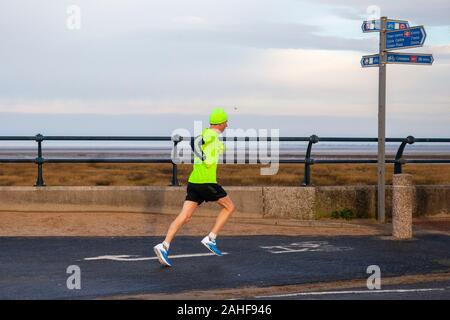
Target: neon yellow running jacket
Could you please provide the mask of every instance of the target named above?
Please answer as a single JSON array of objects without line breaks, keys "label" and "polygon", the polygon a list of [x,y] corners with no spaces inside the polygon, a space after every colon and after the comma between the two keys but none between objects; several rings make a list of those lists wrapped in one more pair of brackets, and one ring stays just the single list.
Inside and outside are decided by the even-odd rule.
[{"label": "neon yellow running jacket", "polygon": [[[198,147],[201,143],[198,139],[199,137],[194,140],[194,160],[193,169],[189,177],[188,182],[193,183],[217,183],[216,175],[219,156],[224,152],[225,148],[224,143],[219,140],[219,133],[213,129],[205,128],[202,132],[201,136],[204,142],[201,146],[201,155]],[[203,153],[203,161],[201,158]]]}]

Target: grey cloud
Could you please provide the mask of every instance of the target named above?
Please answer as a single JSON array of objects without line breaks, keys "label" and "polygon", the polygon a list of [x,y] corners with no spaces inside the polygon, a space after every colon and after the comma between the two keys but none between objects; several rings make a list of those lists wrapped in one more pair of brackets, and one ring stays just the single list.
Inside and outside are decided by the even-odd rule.
[{"label": "grey cloud", "polygon": [[284,24],[267,22],[258,24],[244,24],[223,26],[214,30],[161,30],[157,33],[149,32],[146,38],[153,39],[157,39],[163,43],[167,42],[189,44],[229,45],[233,45],[242,47],[264,49],[313,49],[336,50],[349,50],[366,51],[374,48],[375,39],[356,39],[336,37],[320,35],[319,33],[322,29],[316,26],[307,25],[295,23],[288,23]]},{"label": "grey cloud", "polygon": [[20,43],[15,39],[5,41],[6,50],[0,52],[0,58],[8,63],[3,69],[0,78],[0,95],[5,98],[81,98],[85,99],[108,98],[130,98],[146,96],[158,97],[171,95],[192,96],[194,92],[203,92],[205,84],[208,88],[207,93],[212,95],[223,94],[228,91],[237,94],[250,88],[236,84],[226,84],[220,80],[223,72],[240,66],[251,61],[256,49],[279,48],[296,48],[342,50],[358,50],[367,52],[376,47],[375,39],[348,39],[317,35],[321,28],[299,24],[278,24],[272,23],[246,24],[242,23],[213,29],[179,30],[162,29],[141,31],[106,37],[101,37],[67,32],[64,36],[41,38],[30,38]]},{"label": "grey cloud", "polygon": [[[47,135],[170,135],[174,129],[184,128],[193,133],[193,122],[200,120],[207,121],[207,115],[203,114],[180,115],[174,114],[144,115],[123,115],[119,116],[90,114],[36,114],[0,113],[3,125],[0,129],[0,135],[33,135],[40,133]],[[304,116],[300,110],[296,116],[234,115],[230,117],[230,127],[236,128],[275,129],[280,129],[280,136],[308,136],[315,134],[322,136],[354,136],[377,137],[377,117],[347,117],[321,116]],[[387,136],[394,137],[404,137],[411,135],[418,137],[445,137],[450,135],[448,121],[430,116],[417,117],[406,115],[399,117],[390,117],[387,123]]]},{"label": "grey cloud", "polygon": [[[381,14],[393,19],[404,19],[412,21],[417,24],[434,26],[441,25],[450,25],[450,1],[446,0],[430,0],[426,1],[418,0],[401,1],[383,0],[379,0],[375,2],[370,0],[340,0],[339,2],[331,0],[315,0],[314,2],[325,4],[330,6],[336,14],[344,18],[349,18],[355,20],[364,19],[367,15],[366,9],[371,5],[375,5],[379,6],[381,10]],[[356,9],[359,13],[359,16],[351,13]],[[343,9],[342,6],[349,6],[348,10]]]},{"label": "grey cloud", "polygon": [[176,32],[161,33],[161,37],[168,39],[176,39],[187,42],[219,43],[237,45],[244,47],[264,48],[281,48],[294,49],[298,48],[307,49],[342,50],[350,50],[365,51],[373,46],[371,39],[352,39],[320,35],[321,27],[292,23],[288,24],[264,23],[258,24],[243,24],[238,25],[226,26],[218,30],[202,30],[191,32],[178,31]]},{"label": "grey cloud", "polygon": [[[332,12],[338,16],[345,19],[350,20],[359,20],[357,21],[363,20],[362,18],[361,10],[353,7],[340,5],[337,6],[331,5]],[[335,2],[332,3],[335,4]]]}]

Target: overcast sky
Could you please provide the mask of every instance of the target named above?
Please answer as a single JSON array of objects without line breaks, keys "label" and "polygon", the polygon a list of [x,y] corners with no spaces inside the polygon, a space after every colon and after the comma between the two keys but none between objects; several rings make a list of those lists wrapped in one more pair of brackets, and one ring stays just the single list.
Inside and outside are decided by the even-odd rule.
[{"label": "overcast sky", "polygon": [[[135,0],[1,0],[0,9],[0,135],[68,134],[91,135],[97,134],[124,135],[169,134],[178,127],[193,129],[193,120],[206,120],[211,107],[224,107],[231,115],[230,125],[245,128],[280,128],[280,135],[377,136],[377,106],[378,68],[360,68],[361,55],[376,53],[378,45],[377,33],[361,33],[362,20],[381,15],[408,20],[411,25],[424,25],[427,32],[426,46],[403,51],[433,53],[435,61],[432,67],[389,65],[387,69],[387,136],[450,136],[450,0],[408,1],[256,0],[168,0],[163,1]],[[71,4],[80,7],[81,29],[69,29],[67,23],[73,16],[66,10]]]}]

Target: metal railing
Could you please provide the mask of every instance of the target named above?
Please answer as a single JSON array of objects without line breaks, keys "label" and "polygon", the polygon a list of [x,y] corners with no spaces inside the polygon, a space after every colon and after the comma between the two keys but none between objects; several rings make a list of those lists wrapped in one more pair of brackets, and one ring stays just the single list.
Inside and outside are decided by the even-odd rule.
[{"label": "metal railing", "polygon": [[[12,158],[0,158],[0,163],[33,163],[37,164],[37,177],[35,186],[45,186],[43,175],[43,163],[172,163],[172,176],[170,185],[175,186],[179,186],[177,164],[170,158],[155,159],[127,158],[114,159],[110,158],[44,158],[42,151],[42,141],[172,141],[175,149],[178,143],[189,138],[193,144],[194,137],[186,138],[178,136],[171,137],[163,136],[49,136],[45,136],[40,133],[35,136],[0,136],[0,141],[37,141],[37,157],[34,159]],[[226,137],[224,141],[270,141],[274,140],[282,142],[308,142],[306,153],[304,158],[300,159],[279,159],[278,162],[288,164],[304,164],[304,177],[302,186],[311,186],[311,166],[314,164],[377,164],[377,159],[313,159],[311,156],[312,146],[320,141],[325,142],[378,142],[378,138],[318,137],[316,134],[309,137],[278,137],[274,139],[267,137],[262,138],[258,137]],[[385,142],[396,142],[400,143],[394,160],[387,159],[385,163],[390,164],[394,163],[394,173],[398,174],[402,172],[402,166],[409,163],[424,164],[450,164],[450,159],[405,159],[403,155],[406,145],[418,142],[423,143],[450,143],[450,138],[414,138],[412,135],[405,138],[386,138]],[[235,155],[233,163],[237,163]],[[250,163],[247,158],[244,163]],[[257,163],[262,163],[258,158]]]}]

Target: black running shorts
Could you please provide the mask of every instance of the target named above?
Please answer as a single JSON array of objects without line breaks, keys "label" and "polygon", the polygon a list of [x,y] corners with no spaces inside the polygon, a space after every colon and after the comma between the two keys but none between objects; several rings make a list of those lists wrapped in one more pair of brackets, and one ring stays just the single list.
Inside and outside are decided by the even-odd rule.
[{"label": "black running shorts", "polygon": [[216,201],[228,195],[226,192],[219,184],[215,183],[204,183],[200,184],[192,183],[188,183],[187,187],[187,191],[186,200],[197,202],[199,205],[203,202]]}]

